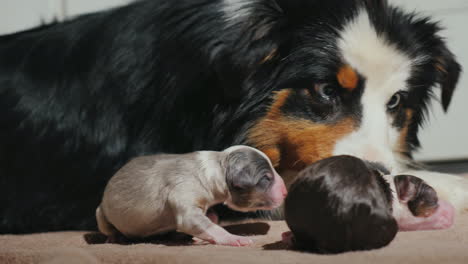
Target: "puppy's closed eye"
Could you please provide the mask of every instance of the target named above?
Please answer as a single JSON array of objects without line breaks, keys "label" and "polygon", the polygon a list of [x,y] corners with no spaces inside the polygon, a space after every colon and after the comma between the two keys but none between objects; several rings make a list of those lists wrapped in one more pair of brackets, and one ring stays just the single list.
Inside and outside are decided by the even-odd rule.
[{"label": "puppy's closed eye", "polygon": [[256,185],[259,187],[266,187],[271,183],[273,179],[273,175],[270,174],[272,173],[268,173],[266,174],[260,178],[260,179],[257,183]]}]

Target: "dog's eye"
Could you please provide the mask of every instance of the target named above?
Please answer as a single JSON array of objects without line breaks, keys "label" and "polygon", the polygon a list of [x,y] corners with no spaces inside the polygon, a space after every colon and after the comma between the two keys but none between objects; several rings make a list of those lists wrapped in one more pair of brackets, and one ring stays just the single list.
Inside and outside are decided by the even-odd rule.
[{"label": "dog's eye", "polygon": [[398,108],[402,103],[404,98],[404,96],[403,92],[399,92],[395,94],[394,94],[390,100],[387,104],[387,109],[390,110],[394,110]]},{"label": "dog's eye", "polygon": [[389,102],[388,101],[387,108],[390,110],[397,108],[400,104],[401,100],[401,96],[400,94],[396,94],[394,95],[393,95]]},{"label": "dog's eye", "polygon": [[319,84],[321,85],[316,85],[315,89],[318,94],[324,99],[328,100],[332,99],[337,96],[337,92],[336,88],[331,85],[327,84]]}]

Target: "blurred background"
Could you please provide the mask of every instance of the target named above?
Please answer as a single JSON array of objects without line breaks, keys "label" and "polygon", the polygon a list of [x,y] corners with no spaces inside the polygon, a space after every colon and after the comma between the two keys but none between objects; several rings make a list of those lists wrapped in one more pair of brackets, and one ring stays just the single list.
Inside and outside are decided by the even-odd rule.
[{"label": "blurred background", "polygon": [[[453,102],[448,113],[444,114],[440,105],[435,103],[431,109],[430,123],[421,131],[420,136],[423,147],[415,157],[418,161],[434,162],[438,164],[452,164],[468,168],[465,163],[468,159],[468,82],[467,75],[463,74],[457,90],[454,95]],[[117,6],[132,2],[132,0],[0,0],[0,34],[5,34],[35,26],[42,22],[50,22],[56,18],[61,20],[81,14]],[[468,70],[468,0],[388,0],[410,11],[417,11],[431,16],[441,21],[446,30],[441,34],[446,38],[451,49],[457,56],[461,64]]]}]

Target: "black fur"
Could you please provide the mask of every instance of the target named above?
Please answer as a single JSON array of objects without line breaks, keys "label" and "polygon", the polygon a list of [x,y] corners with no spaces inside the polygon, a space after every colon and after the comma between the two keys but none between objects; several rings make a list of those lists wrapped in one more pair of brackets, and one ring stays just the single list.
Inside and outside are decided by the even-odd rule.
[{"label": "black fur", "polygon": [[[200,150],[221,150],[229,146],[247,142],[246,132],[266,112],[274,92],[297,84],[294,89],[311,89],[315,83],[336,83],[335,74],[341,63],[336,44],[338,33],[348,19],[352,18],[361,6],[375,12],[376,27],[401,49],[411,55],[422,53],[431,58],[426,65],[414,70],[407,107],[416,110],[408,137],[410,148],[407,155],[418,146],[417,135],[431,87],[438,83],[442,84],[444,108],[448,106],[458,75],[459,67],[437,33],[436,24],[384,5],[385,1],[369,0],[296,1],[250,0],[246,6],[251,15],[228,20],[223,10],[224,2],[220,0],[145,0],[120,8],[79,17],[72,20],[7,36],[0,37],[0,110],[2,118],[0,129],[0,233],[21,233],[72,229],[95,229],[94,211],[98,204],[105,184],[111,175],[132,157],[157,153],[182,153]],[[359,106],[337,105],[313,108],[307,100],[296,98],[297,106],[287,109],[293,117],[324,116],[319,112],[326,108],[340,110],[341,115],[326,115],[321,122],[333,122],[348,115],[359,117]],[[277,55],[265,62],[260,63],[274,49]],[[437,63],[449,70],[440,72]]]}]

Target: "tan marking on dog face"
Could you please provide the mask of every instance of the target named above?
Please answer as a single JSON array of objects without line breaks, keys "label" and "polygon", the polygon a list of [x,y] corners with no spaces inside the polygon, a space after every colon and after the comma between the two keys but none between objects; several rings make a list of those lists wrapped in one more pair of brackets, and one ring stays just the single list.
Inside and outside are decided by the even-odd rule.
[{"label": "tan marking on dog face", "polygon": [[271,148],[267,148],[262,151],[269,157],[269,158],[272,162],[272,164],[274,167],[278,167],[279,165],[280,158],[281,154],[279,149],[277,147],[273,147]]},{"label": "tan marking on dog face", "polygon": [[276,130],[274,128],[274,124],[281,116],[281,112],[280,108],[285,104],[286,100],[289,96],[291,94],[291,90],[287,89],[276,93],[274,101],[265,117],[251,129],[248,136],[248,140],[258,149],[265,153],[269,158],[276,169],[279,165],[281,155],[278,143],[280,141],[281,133],[273,133],[269,134],[271,130]]},{"label": "tan marking on dog face", "polygon": [[284,151],[283,160],[280,167],[284,167],[284,169],[301,170],[307,166],[315,162],[325,158],[331,157],[335,144],[339,139],[352,132],[355,126],[355,122],[350,119],[346,119],[335,124],[330,125],[318,124],[305,120],[290,120],[287,119],[280,121],[284,127],[284,132],[283,141],[279,143],[283,146],[280,148]]},{"label": "tan marking on dog face", "polygon": [[264,152],[271,160],[274,165],[280,171],[293,170],[298,171],[319,160],[332,156],[333,150],[336,142],[340,139],[354,131],[356,127],[356,122],[352,119],[346,119],[334,124],[318,124],[308,120],[286,116],[281,112],[281,108],[290,94],[291,90],[285,90],[276,94],[276,97],[266,116],[259,121],[250,131],[248,138],[249,142],[255,147]]},{"label": "tan marking on dog face", "polygon": [[406,120],[403,128],[401,129],[399,137],[398,150],[398,152],[408,152],[409,150],[407,142],[407,138],[409,130],[409,127],[412,121],[413,114],[414,114],[413,110],[409,109],[407,109],[406,112]]},{"label": "tan marking on dog face", "polygon": [[344,88],[350,91],[354,90],[358,85],[359,80],[359,76],[358,75],[352,67],[348,65],[343,65],[339,70],[337,75],[337,79],[340,85]]}]

